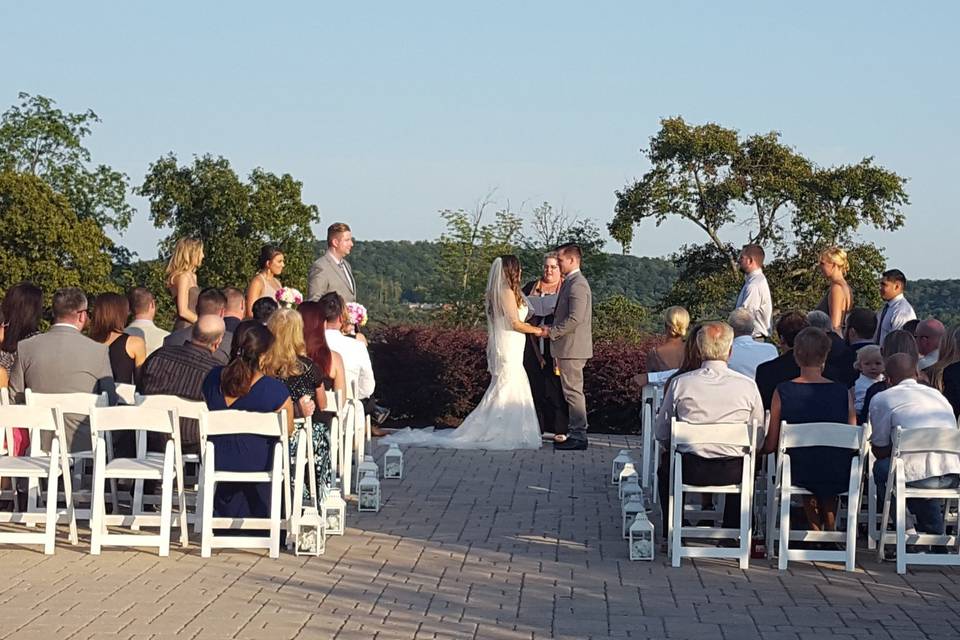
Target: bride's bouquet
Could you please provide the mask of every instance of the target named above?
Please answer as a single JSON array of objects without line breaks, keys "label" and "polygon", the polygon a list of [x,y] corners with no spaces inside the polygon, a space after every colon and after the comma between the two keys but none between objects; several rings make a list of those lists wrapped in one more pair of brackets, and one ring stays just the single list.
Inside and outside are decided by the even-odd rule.
[{"label": "bride's bouquet", "polygon": [[275,296],[276,301],[282,306],[286,308],[293,308],[303,302],[303,296],[297,289],[290,287],[282,287],[276,291]]},{"label": "bride's bouquet", "polygon": [[368,314],[366,308],[361,304],[354,302],[347,302],[346,307],[347,319],[348,323],[360,327],[365,326],[368,320]]}]

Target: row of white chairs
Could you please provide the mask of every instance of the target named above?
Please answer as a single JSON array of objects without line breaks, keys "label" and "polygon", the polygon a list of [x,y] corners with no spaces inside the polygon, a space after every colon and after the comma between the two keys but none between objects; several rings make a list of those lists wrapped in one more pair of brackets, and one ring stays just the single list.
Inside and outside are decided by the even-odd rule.
[{"label": "row of white chairs", "polygon": [[[857,536],[863,490],[864,466],[873,466],[869,450],[869,433],[866,427],[832,423],[782,424],[775,462],[766,476],[766,541],[768,558],[777,550],[779,570],[786,570],[790,561],[843,562],[847,571],[855,569]],[[746,424],[693,425],[674,420],[672,426],[669,503],[667,507],[667,543],[673,566],[679,566],[683,557],[737,558],[741,569],[749,566],[754,504],[754,479],[757,447],[762,441],[762,428]],[[886,545],[896,545],[897,571],[904,574],[907,564],[960,565],[957,535],[907,534],[905,501],[909,498],[944,499],[955,501],[960,509],[960,489],[927,489],[907,487],[904,474],[904,456],[934,452],[960,455],[960,429],[903,429],[898,426],[893,435],[891,465],[881,512],[875,516],[875,501],[868,510],[868,537],[878,549],[878,560],[883,560]],[[790,509],[794,497],[810,495],[807,490],[794,484],[788,449],[827,446],[849,449],[852,453],[848,489],[839,498],[847,504],[838,517],[845,515],[845,531],[818,531],[796,530],[791,525]],[[682,482],[682,457],[677,448],[685,445],[723,445],[736,447],[742,451],[743,468],[740,483],[706,487]],[[739,528],[730,529],[685,525],[683,521],[714,520],[720,516],[718,512],[704,513],[685,503],[687,494],[740,494],[741,506]],[[934,554],[907,552],[907,544],[951,545],[954,553]],[[687,546],[685,539],[727,539],[736,541],[737,547]],[[841,549],[796,548],[795,542],[834,543]],[[876,496],[871,472],[868,476],[867,500],[872,501]],[[887,531],[891,509],[896,511],[896,531]]]}]

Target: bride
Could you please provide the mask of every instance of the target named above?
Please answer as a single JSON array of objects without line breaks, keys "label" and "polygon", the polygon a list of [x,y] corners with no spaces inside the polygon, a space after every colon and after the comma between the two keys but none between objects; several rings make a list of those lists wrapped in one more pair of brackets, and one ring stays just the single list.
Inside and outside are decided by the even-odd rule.
[{"label": "bride", "polygon": [[523,365],[523,357],[526,334],[544,335],[546,330],[524,322],[529,309],[520,290],[521,267],[518,258],[512,254],[495,258],[490,269],[485,297],[485,306],[488,332],[487,359],[491,382],[480,402],[457,429],[436,431],[432,427],[423,429],[405,429],[380,439],[382,443],[445,448],[501,450],[522,449],[539,449],[541,442],[541,434],[527,377]]}]

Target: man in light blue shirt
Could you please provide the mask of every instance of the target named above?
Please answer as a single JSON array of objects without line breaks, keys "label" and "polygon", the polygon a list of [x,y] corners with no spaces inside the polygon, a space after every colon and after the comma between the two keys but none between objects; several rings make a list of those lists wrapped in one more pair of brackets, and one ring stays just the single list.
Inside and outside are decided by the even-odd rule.
[{"label": "man in light blue shirt", "polygon": [[746,275],[744,283],[736,302],[736,308],[746,309],[752,314],[754,321],[754,328],[752,334],[753,338],[767,338],[771,333],[771,329],[773,310],[772,299],[768,283],[762,270],[765,254],[761,246],[754,244],[747,244],[741,251],[738,261],[740,268]]}]

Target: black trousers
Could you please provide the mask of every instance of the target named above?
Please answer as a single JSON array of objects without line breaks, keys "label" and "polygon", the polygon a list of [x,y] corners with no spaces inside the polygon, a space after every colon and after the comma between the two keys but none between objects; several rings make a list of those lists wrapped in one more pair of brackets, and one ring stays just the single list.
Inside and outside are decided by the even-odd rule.
[{"label": "black trousers", "polygon": [[542,368],[530,340],[536,340],[528,337],[524,357],[524,366],[528,379],[541,431],[557,434],[567,434],[569,419],[568,412],[568,406],[562,392],[560,377],[554,373],[554,362],[550,352],[549,341],[546,341],[544,359],[544,364]]},{"label": "black trousers", "polygon": [[[738,484],[742,479],[743,458],[705,458],[689,453],[682,453],[683,483],[699,486]],[[658,490],[664,526],[663,531],[667,530],[666,524],[669,516],[667,512],[669,496],[670,473],[669,452],[663,452],[658,471]],[[725,504],[722,523],[723,528],[740,528],[741,494],[725,494]],[[682,508],[682,505],[675,505],[675,508]]]}]

